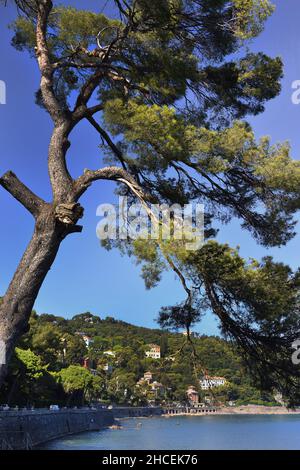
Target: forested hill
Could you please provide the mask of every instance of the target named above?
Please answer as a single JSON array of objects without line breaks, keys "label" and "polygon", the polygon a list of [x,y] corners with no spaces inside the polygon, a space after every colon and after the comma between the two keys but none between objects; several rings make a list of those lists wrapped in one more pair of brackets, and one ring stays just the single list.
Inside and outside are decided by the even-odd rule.
[{"label": "forested hill", "polygon": [[[84,334],[92,339],[90,346],[81,352],[82,356],[87,355],[97,360],[106,349],[114,350],[118,354],[125,350],[131,351],[133,357],[137,362],[141,360],[152,361],[145,358],[145,352],[148,344],[158,344],[161,348],[162,360],[176,353],[184,346],[186,338],[183,332],[172,332],[160,329],[154,329],[138,326],[110,317],[101,318],[88,312],[76,315],[70,319],[47,314],[38,315],[34,314],[31,321],[31,330],[25,338],[25,343],[29,342],[38,345],[37,337],[40,335],[45,336],[51,332],[74,335],[76,339],[80,338],[79,333]],[[228,342],[216,336],[201,335],[195,332],[191,335],[198,353],[202,368],[209,373],[231,375],[241,367],[239,359]],[[190,363],[188,346],[185,354],[187,354],[186,360]],[[186,351],[184,347],[182,354]],[[153,365],[157,366],[155,360]]]},{"label": "forested hill", "polygon": [[[273,403],[273,397],[253,387],[237,352],[231,344],[220,337],[192,335],[193,346],[189,343],[186,336],[181,332],[176,333],[137,326],[109,317],[103,319],[90,313],[79,314],[70,319],[47,314],[38,315],[33,311],[30,321],[30,329],[21,339],[10,364],[8,377],[0,395],[0,400],[5,403],[44,406],[54,402],[62,405],[79,404],[93,400],[134,405],[144,405],[154,400],[157,404],[169,402],[183,402],[187,400],[187,388],[192,385],[198,390],[201,401],[207,399],[207,392],[200,389],[199,378],[205,374],[224,377],[227,385],[216,389],[214,395],[219,402],[254,403]],[[144,374],[149,371],[153,374],[153,380],[160,384],[160,389],[155,391],[138,385]],[[153,359],[146,356],[150,344],[160,345],[161,359]]]},{"label": "forested hill", "polygon": [[[102,319],[98,316],[93,315],[89,313],[84,313],[75,316],[69,320],[65,320],[61,318],[56,319],[55,316],[52,321],[62,321],[61,326],[65,325],[66,329],[70,328],[74,332],[78,331],[78,329],[83,328],[86,333],[92,336],[100,335],[104,338],[111,338],[120,337],[144,340],[145,342],[154,343],[159,342],[164,332],[160,329],[154,329],[133,325],[109,316]],[[41,319],[45,318],[47,321],[51,321],[51,316],[47,315],[40,315]]]}]

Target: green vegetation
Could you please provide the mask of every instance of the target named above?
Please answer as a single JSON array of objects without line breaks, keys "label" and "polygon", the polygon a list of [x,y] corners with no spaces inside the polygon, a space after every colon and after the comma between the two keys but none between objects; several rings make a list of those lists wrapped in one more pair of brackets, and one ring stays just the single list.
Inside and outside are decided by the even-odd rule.
[{"label": "green vegetation", "polygon": [[[236,351],[231,344],[218,337],[198,336],[192,338],[197,358],[186,336],[179,332],[173,333],[162,330],[139,327],[108,317],[102,320],[97,316],[87,313],[77,315],[69,320],[51,315],[37,315],[34,311],[30,321],[30,331],[24,336],[11,361],[8,375],[0,396],[1,401],[14,405],[48,406],[52,403],[57,403],[63,406],[81,405],[95,401],[120,404],[143,405],[148,403],[187,402],[186,391],[189,385],[194,385],[199,392],[200,401],[213,400],[218,403],[233,401],[237,404],[253,403],[258,404],[272,404],[274,400],[271,394],[261,392],[251,384],[251,379],[247,374]],[[213,395],[199,388],[199,379],[204,373],[225,377],[228,383],[224,386],[214,389]],[[153,374],[153,380],[162,384],[161,390],[154,393],[147,383],[136,384],[148,370]],[[149,343],[155,343],[161,347],[161,359],[153,359],[146,357],[145,352]],[[84,342],[83,334],[92,340],[88,348]]]},{"label": "green vegetation", "polygon": [[[205,204],[205,246],[190,252],[185,247],[189,232],[184,230],[182,244],[176,237],[166,240],[159,229],[158,238],[149,242],[127,236],[103,241],[106,248],[116,247],[133,256],[141,266],[147,289],[158,283],[165,269],[172,269],[181,281],[185,297],[180,304],[161,308],[159,320],[162,327],[190,329],[205,313],[212,312],[217,316],[222,330],[238,349],[231,350],[228,344],[216,339],[216,348],[228,348],[216,373],[230,372],[229,383],[217,399],[263,400],[269,398],[248,390],[247,376],[241,368],[237,353],[242,354],[261,390],[278,391],[292,404],[300,401],[300,371],[291,363],[292,343],[299,335],[299,272],[294,273],[286,266],[267,258],[259,262],[243,260],[235,249],[215,243],[216,227],[237,218],[259,243],[267,247],[284,245],[295,235],[295,214],[300,208],[299,190],[300,164],[291,158],[287,143],[272,145],[270,137],[257,138],[246,119],[263,111],[266,103],[279,95],[283,70],[280,57],[269,57],[263,52],[250,52],[248,42],[261,32],[274,7],[269,0],[114,0],[109,14],[71,8],[50,0],[15,0],[19,12],[11,25],[13,46],[37,60],[40,78],[35,100],[49,115],[53,126],[48,155],[48,171],[53,195],[47,202],[32,192],[10,170],[0,178],[0,184],[35,217],[34,233],[0,306],[0,337],[9,359],[27,328],[33,306],[43,282],[59,251],[62,240],[83,229],[78,223],[84,212],[80,200],[90,186],[104,180],[115,181],[116,193],[128,197],[128,202],[141,203],[149,219],[154,219],[150,204]],[[22,362],[24,380],[12,365],[7,380],[13,383],[7,389],[12,401],[29,376],[39,389],[42,379],[52,380],[62,401],[81,402],[99,397],[106,400],[141,402],[154,392],[145,385],[136,388],[136,382],[149,368],[164,388],[166,399],[184,400],[185,386],[195,383],[204,366],[211,374],[219,361],[204,359],[206,338],[198,339],[194,345],[189,341],[174,360],[166,359],[180,349],[182,336],[141,331],[133,334],[129,327],[111,320],[104,322],[92,317],[80,316],[71,321],[47,316],[31,319],[31,330],[19,343],[24,356],[13,358]],[[82,161],[83,174],[74,176],[68,164],[73,133],[85,121],[99,136],[99,166],[92,170]],[[153,363],[144,356],[148,341],[162,341],[164,361]],[[24,385],[23,400],[42,399],[33,386],[29,392]],[[87,352],[80,332],[93,336],[94,342]],[[0,386],[5,381],[7,359],[0,367]],[[87,354],[94,373],[81,368]],[[176,220],[173,213],[169,226],[174,229]],[[112,355],[104,354],[107,348],[114,350]],[[154,400],[161,399],[155,389]]]}]

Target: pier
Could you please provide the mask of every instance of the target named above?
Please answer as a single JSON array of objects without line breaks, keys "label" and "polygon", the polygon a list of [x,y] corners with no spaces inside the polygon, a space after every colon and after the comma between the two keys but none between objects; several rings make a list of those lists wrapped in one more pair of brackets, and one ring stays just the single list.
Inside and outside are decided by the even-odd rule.
[{"label": "pier", "polygon": [[163,407],[162,410],[163,415],[185,415],[189,414],[193,415],[198,414],[198,415],[207,414],[218,413],[219,409],[220,408],[214,407],[195,407],[185,406],[183,407]]}]

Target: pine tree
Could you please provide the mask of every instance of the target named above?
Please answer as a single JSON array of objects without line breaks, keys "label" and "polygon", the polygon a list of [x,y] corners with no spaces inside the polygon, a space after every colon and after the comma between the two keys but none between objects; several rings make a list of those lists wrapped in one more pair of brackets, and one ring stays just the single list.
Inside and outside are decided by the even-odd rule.
[{"label": "pine tree", "polygon": [[[247,115],[254,115],[264,111],[264,104],[279,93],[282,64],[280,58],[271,58],[262,53],[248,53],[244,46],[261,31],[273,8],[268,0],[115,0],[113,16],[61,6],[50,0],[16,0],[19,15],[12,26],[14,33],[12,44],[17,50],[27,51],[38,64],[40,73],[40,86],[35,99],[49,115],[54,126],[49,145],[48,168],[53,197],[48,203],[26,187],[11,170],[0,178],[0,184],[32,214],[35,220],[34,233],[0,306],[0,340],[5,344],[8,360],[18,339],[26,330],[35,299],[64,239],[71,234],[80,232],[83,228],[77,223],[84,213],[79,199],[95,181],[114,180],[119,192],[147,204],[151,201],[182,204],[198,200],[205,204],[210,213],[207,223],[214,218],[226,220],[236,216],[260,243],[270,246],[285,243],[294,235],[293,214],[299,206],[298,183],[299,163],[291,160],[287,144],[272,146],[267,137],[257,142],[249,125],[241,120]],[[98,134],[102,143],[98,170],[87,170],[76,179],[70,174],[67,162],[73,131],[83,120],[88,121]],[[0,380],[6,375],[6,365],[0,365]]]}]

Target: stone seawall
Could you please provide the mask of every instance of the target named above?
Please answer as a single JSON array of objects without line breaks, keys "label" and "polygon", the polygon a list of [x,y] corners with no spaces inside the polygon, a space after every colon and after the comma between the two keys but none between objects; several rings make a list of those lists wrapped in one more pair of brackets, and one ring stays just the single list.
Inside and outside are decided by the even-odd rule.
[{"label": "stone seawall", "polygon": [[139,407],[135,408],[123,407],[122,408],[104,409],[100,409],[94,410],[90,409],[66,410],[51,411],[47,410],[5,411],[0,411],[0,450],[13,449],[30,449],[54,439],[60,438],[69,435],[89,431],[96,431],[113,424],[116,419],[131,417],[148,417],[162,414],[161,408],[147,408]]},{"label": "stone seawall", "polygon": [[82,409],[78,410],[62,410],[54,411],[44,410],[22,411],[0,411],[0,449],[24,449],[33,447],[51,440],[80,432],[98,430],[106,426],[112,425],[114,421],[112,410],[101,409],[99,410]]}]

